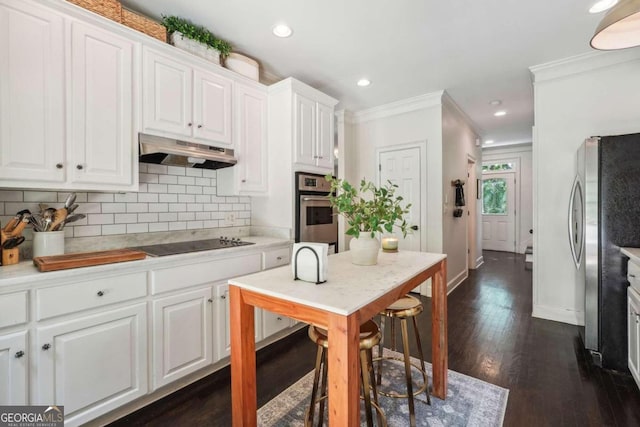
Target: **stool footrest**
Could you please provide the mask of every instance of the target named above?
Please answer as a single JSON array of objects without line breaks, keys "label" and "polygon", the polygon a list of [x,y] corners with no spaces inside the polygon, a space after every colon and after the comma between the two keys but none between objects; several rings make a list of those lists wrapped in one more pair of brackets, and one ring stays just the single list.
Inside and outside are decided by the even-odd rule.
[{"label": "stool footrest", "polygon": [[[427,373],[421,367],[415,363],[411,362],[410,365],[417,370],[422,374],[423,380],[422,384],[419,389],[413,392],[413,396],[416,396],[426,391],[428,386]],[[410,396],[407,394],[400,394],[393,392],[386,392],[378,388],[377,393],[385,396],[395,398],[406,398]],[[404,359],[399,357],[385,356],[373,358],[373,362],[377,362],[383,360],[393,360],[398,361],[404,363]]]}]

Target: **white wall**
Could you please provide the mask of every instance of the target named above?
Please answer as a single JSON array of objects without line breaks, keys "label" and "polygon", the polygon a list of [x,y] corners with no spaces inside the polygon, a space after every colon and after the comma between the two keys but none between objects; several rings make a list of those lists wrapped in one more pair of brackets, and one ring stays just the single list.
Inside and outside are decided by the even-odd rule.
[{"label": "white wall", "polygon": [[365,178],[375,182],[377,164],[376,149],[390,146],[407,144],[426,140],[427,148],[426,192],[427,208],[426,251],[443,253],[442,224],[442,130],[441,101],[442,91],[421,97],[420,103],[411,108],[400,107],[412,100],[386,105],[354,114],[352,151],[355,155],[348,159],[347,176],[353,177],[355,181]]},{"label": "white wall", "polygon": [[519,253],[524,253],[527,246],[532,244],[534,238],[528,231],[533,228],[533,197],[532,144],[521,144],[513,146],[484,148],[482,152],[482,158],[484,163],[495,161],[509,160],[513,159],[518,161],[517,181],[516,185],[518,200],[519,198],[516,230],[516,235],[517,249]]},{"label": "white wall", "polygon": [[[476,161],[476,176],[480,173],[482,153],[480,147],[476,147],[476,141],[479,137],[470,125],[467,117],[446,94],[443,98],[442,119],[443,156],[442,163],[443,178],[442,185],[444,196],[443,223],[443,235],[444,251],[447,255],[448,284],[449,288],[453,288],[468,277],[467,230],[468,221],[478,221],[478,204],[475,195],[475,183],[470,183],[467,177],[468,163],[469,157]],[[468,182],[464,187],[466,207],[463,216],[458,218],[453,217],[453,212],[455,208],[455,189],[450,182],[459,179]],[[467,216],[467,210],[470,203],[476,204],[476,219]],[[479,253],[478,246],[482,243],[476,239],[476,244],[473,253]]]},{"label": "white wall", "polygon": [[617,52],[593,53],[531,68],[534,75],[535,121],[533,149],[534,181],[534,215],[533,316],[575,324],[584,324],[584,283],[576,283],[577,276],[567,238],[567,215],[570,191],[575,172],[576,152],[586,137],[640,132],[640,49],[633,49]]}]

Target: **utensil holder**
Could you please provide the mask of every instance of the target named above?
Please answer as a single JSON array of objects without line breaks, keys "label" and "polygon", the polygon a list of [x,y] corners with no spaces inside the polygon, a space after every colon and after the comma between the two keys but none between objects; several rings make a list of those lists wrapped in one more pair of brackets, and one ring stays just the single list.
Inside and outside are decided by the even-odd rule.
[{"label": "utensil holder", "polygon": [[[11,265],[19,263],[19,248],[5,249],[1,249],[1,246],[0,246],[0,253],[1,265],[5,266],[7,265]],[[1,245],[10,237],[3,231],[0,236],[0,245]]]},{"label": "utensil holder", "polygon": [[64,254],[64,243],[65,231],[49,231],[47,232],[33,232],[33,257],[60,255]]}]

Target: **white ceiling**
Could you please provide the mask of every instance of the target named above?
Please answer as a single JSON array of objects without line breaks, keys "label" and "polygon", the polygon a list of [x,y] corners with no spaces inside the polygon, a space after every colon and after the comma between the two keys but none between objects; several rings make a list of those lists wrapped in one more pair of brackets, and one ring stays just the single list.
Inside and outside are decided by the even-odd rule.
[{"label": "white ceiling", "polygon": [[[205,26],[218,36],[230,42],[235,50],[257,59],[266,72],[282,77],[293,76],[340,100],[339,108],[356,111],[439,90],[445,89],[472,120],[483,138],[495,140],[495,145],[530,141],[533,122],[533,92],[528,67],[590,51],[589,40],[602,15],[590,15],[587,10],[595,0],[346,0],[188,0],[122,0],[124,5],[158,19],[163,15],[178,15]],[[272,36],[271,27],[283,21],[293,27],[294,35],[286,40]],[[373,83],[365,89],[355,85],[360,77],[368,77]],[[497,118],[492,115],[498,109],[507,110],[507,116]],[[501,107],[488,105],[493,98],[503,100]]]}]

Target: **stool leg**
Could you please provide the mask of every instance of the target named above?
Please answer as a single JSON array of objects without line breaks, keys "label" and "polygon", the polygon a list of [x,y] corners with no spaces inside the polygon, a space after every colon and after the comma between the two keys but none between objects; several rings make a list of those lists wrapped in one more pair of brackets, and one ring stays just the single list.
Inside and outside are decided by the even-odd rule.
[{"label": "stool leg", "polygon": [[315,368],[314,379],[312,390],[310,403],[310,407],[308,413],[308,417],[307,419],[308,425],[313,426],[314,413],[319,383],[320,379],[321,367],[323,356],[323,347],[318,345]]},{"label": "stool leg", "polygon": [[381,385],[382,362],[383,349],[385,324],[385,320],[386,316],[381,314],[380,319],[380,326],[381,338],[378,344],[378,355],[379,359],[378,361],[377,378],[375,382],[377,385]]},{"label": "stool leg", "polygon": [[425,391],[427,399],[427,404],[431,405],[428,382],[429,378],[426,372],[423,352],[417,323],[416,316],[413,316],[413,324],[415,336],[419,354],[422,371],[425,372],[425,378],[426,386]]},{"label": "stool leg", "polygon": [[410,354],[408,337],[408,333],[407,320],[404,318],[401,319],[402,336],[404,356],[405,372],[407,383],[407,391],[409,407],[410,417],[410,426],[415,427],[416,425],[415,409],[414,407],[413,390],[411,373]]},{"label": "stool leg", "polygon": [[361,374],[363,394],[365,405],[366,418],[368,427],[373,427],[373,421],[371,412],[372,408],[371,403],[371,392],[369,384],[370,373],[369,373],[367,352],[361,349],[360,354],[361,369],[360,370]]},{"label": "stool leg", "polygon": [[[327,387],[328,367],[326,350],[325,352],[323,348],[323,358],[322,383],[321,388],[322,392],[322,396],[326,396],[328,394]],[[328,399],[322,399],[320,403],[318,421],[319,419],[318,426],[320,427],[323,425],[324,413],[325,404]]]},{"label": "stool leg", "polygon": [[391,345],[390,349],[393,351],[396,351],[396,344],[395,325],[395,319],[394,317],[390,317],[391,325]]},{"label": "stool leg", "polygon": [[[368,362],[369,362],[368,366],[371,383],[371,387],[373,395],[373,400],[375,404],[379,406],[377,388],[376,384],[375,373],[373,367],[373,360],[372,351],[370,348],[367,352]],[[378,426],[383,426],[384,424],[382,419],[382,415],[377,411],[376,412],[377,414]]]}]

